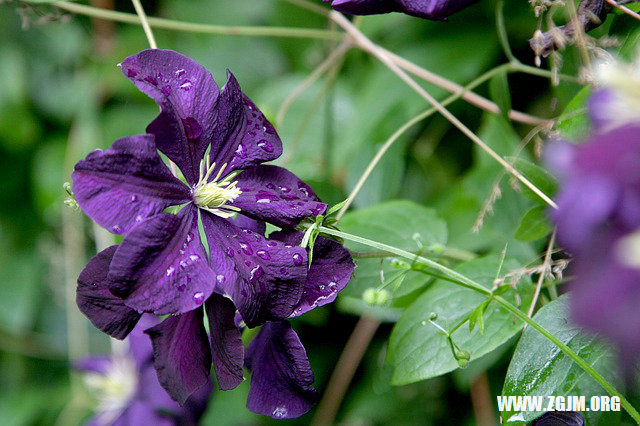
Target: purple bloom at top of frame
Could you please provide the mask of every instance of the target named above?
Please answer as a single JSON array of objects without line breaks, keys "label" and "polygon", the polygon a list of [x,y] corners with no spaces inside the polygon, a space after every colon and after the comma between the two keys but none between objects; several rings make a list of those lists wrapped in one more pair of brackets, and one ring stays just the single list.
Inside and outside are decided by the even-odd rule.
[{"label": "purple bloom at top of frame", "polygon": [[153,367],[153,353],[151,343],[141,330],[156,323],[160,320],[146,315],[124,342],[111,355],[89,357],[78,360],[73,367],[84,373],[83,377],[88,389],[96,399],[98,404],[95,414],[86,424],[91,425],[104,425],[125,426],[150,422],[160,426],[196,425],[204,412],[213,389],[211,382],[204,386],[187,401],[182,407],[175,402],[160,385]]},{"label": "purple bloom at top of frame", "polygon": [[582,145],[559,150],[554,148],[549,155],[556,153],[564,157],[555,163],[563,166],[562,176],[563,184],[557,198],[558,209],[550,214],[557,226],[558,242],[574,256],[571,272],[575,278],[570,284],[573,291],[572,304],[572,314],[577,323],[608,338],[617,346],[625,367],[631,366],[640,353],[640,339],[636,331],[640,325],[640,311],[636,308],[640,302],[640,213],[640,126],[628,125],[596,133]]},{"label": "purple bloom at top of frame", "polygon": [[322,0],[332,2],[332,8],[341,12],[353,15],[363,15],[380,14],[394,12],[400,12],[417,17],[434,20],[446,20],[447,17],[460,10],[478,1],[479,0]]}]

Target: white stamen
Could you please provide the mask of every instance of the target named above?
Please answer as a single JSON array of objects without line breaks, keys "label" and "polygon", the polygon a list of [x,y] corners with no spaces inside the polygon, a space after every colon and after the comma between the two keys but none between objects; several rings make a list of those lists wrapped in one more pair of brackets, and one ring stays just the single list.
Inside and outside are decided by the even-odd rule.
[{"label": "white stamen", "polygon": [[236,199],[243,192],[236,187],[238,181],[233,181],[239,172],[232,172],[220,180],[227,166],[226,163],[221,166],[216,175],[210,182],[209,179],[216,167],[216,163],[211,164],[208,154],[205,160],[201,161],[200,166],[199,180],[192,190],[195,203],[198,207],[211,213],[224,218],[232,217],[237,212],[241,210],[238,207],[226,205]]}]

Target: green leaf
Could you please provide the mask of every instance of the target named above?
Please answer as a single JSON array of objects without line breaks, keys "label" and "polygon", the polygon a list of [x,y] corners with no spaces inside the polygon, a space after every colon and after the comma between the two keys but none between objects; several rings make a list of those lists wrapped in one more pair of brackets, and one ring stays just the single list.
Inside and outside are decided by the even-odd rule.
[{"label": "green leaf", "polygon": [[[438,323],[448,330],[486,301],[486,296],[446,281],[438,280],[425,291],[405,312],[392,331],[390,342],[390,361],[395,367],[392,384],[401,385],[427,379],[444,374],[459,368],[459,364],[453,356],[446,340],[437,329],[426,321],[433,311],[438,317]],[[461,327],[452,334],[453,341],[463,350],[470,352],[472,361],[494,350],[514,335],[521,329],[522,323],[507,312],[494,304],[488,304],[484,316],[484,334],[477,329],[472,332],[466,327]],[[458,266],[456,270],[488,288],[492,287],[500,261],[499,256],[488,256],[464,263]],[[524,290],[529,281],[526,277],[516,290],[520,295],[522,306],[527,307],[531,298]],[[507,260],[504,265],[505,271],[518,267],[518,263],[512,260]],[[514,304],[516,298],[515,291],[504,295]]]},{"label": "green leaf", "polygon": [[546,206],[536,206],[526,212],[521,221],[520,224],[514,234],[515,238],[521,241],[534,241],[544,237],[551,232],[552,228],[546,216]]},{"label": "green leaf", "polygon": [[[383,203],[364,209],[349,212],[345,215],[340,223],[340,228],[346,232],[385,243],[406,250],[415,251],[422,247],[426,248],[434,244],[446,245],[447,239],[447,232],[446,223],[431,209],[407,200],[398,200]],[[362,252],[376,250],[367,246],[356,243],[349,242],[345,243],[350,249]]]},{"label": "green leaf", "polygon": [[[423,249],[424,255],[428,255],[427,248],[435,244],[445,246],[447,239],[447,225],[433,210],[410,201],[391,201],[368,208],[347,212],[340,223],[340,227],[343,231],[378,241],[413,252]],[[357,259],[357,267],[350,283],[340,294],[359,298],[367,288],[380,287],[382,276],[394,298],[406,295],[426,285],[430,278],[422,273],[398,268],[393,264],[395,258],[390,257],[374,258]],[[350,249],[359,252],[372,252],[370,247],[347,241],[345,245]],[[404,278],[400,278],[400,274],[405,274]],[[409,260],[403,259],[409,264]]]},{"label": "green leaf", "polygon": [[[512,161],[515,168],[547,196],[552,197],[556,194],[558,184],[556,179],[547,171],[541,167],[529,161],[519,158],[507,157],[508,161]],[[521,184],[522,192],[523,194],[533,201],[539,204],[547,204],[542,199],[527,187]]]},{"label": "green leaf", "polygon": [[[600,385],[551,342],[530,326],[524,333],[517,346],[506,375],[502,395],[531,395],[546,396],[551,395],[558,396],[585,395],[588,404],[590,396],[607,394]],[[572,349],[606,379],[615,385],[620,382],[615,375],[616,368],[615,358],[605,345],[570,322],[569,317],[568,296],[563,296],[542,307],[533,319]],[[531,421],[542,413],[540,412],[525,411],[527,412],[502,411],[502,417],[505,425],[512,416],[523,421]],[[600,414],[595,412],[582,412],[593,423]]]},{"label": "green leaf", "polygon": [[502,72],[495,75],[489,82],[489,89],[492,100],[498,105],[501,114],[508,122],[509,120],[508,114],[512,107],[511,98],[509,87],[508,78],[506,72]]},{"label": "green leaf", "polygon": [[561,134],[565,138],[572,141],[577,141],[582,139],[590,133],[591,126],[587,111],[587,102],[591,92],[590,87],[587,86],[582,89],[578,93],[569,103],[557,121],[556,128]]}]

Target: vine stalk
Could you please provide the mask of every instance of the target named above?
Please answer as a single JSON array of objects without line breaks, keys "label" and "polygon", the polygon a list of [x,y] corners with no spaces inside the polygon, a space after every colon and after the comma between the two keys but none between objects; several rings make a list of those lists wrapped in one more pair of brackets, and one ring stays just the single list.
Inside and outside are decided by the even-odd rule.
[{"label": "vine stalk", "polygon": [[319,226],[319,232],[337,237],[401,256],[429,267],[445,275],[452,282],[488,296],[497,303],[536,330],[554,344],[566,355],[570,358],[588,374],[611,395],[619,397],[622,406],[635,421],[640,425],[640,414],[620,392],[575,352],[537,322],[505,299],[471,279],[447,267],[429,259],[408,252],[399,248],[323,226]]}]

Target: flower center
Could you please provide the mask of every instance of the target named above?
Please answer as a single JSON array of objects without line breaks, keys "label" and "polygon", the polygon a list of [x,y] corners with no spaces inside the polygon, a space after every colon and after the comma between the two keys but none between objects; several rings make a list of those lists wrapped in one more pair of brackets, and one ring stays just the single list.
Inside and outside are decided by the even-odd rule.
[{"label": "flower center", "polygon": [[86,373],[84,376],[84,381],[91,393],[97,400],[98,404],[97,411],[97,415],[100,420],[100,424],[111,424],[126,409],[134,395],[138,384],[138,373],[133,359],[125,354],[119,354],[113,356],[112,363],[104,374],[94,373]]},{"label": "flower center", "polygon": [[222,166],[215,177],[210,182],[209,179],[216,167],[216,163],[210,164],[209,156],[207,154],[206,161],[202,160],[200,164],[200,173],[198,183],[192,188],[192,193],[195,204],[199,207],[221,217],[226,218],[233,216],[234,212],[240,211],[238,207],[226,205],[236,199],[243,192],[236,186],[238,181],[232,181],[238,173],[233,172],[220,179],[227,165],[226,163]]}]

